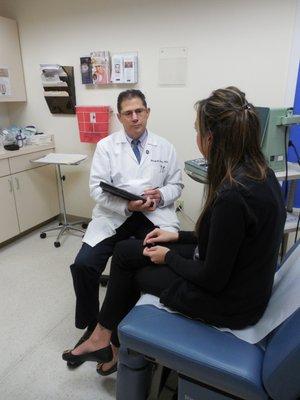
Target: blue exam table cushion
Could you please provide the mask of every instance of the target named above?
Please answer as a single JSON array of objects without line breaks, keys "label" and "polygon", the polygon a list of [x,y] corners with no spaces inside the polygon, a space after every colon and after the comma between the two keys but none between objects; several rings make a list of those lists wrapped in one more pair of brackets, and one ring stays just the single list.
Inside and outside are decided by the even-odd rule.
[{"label": "blue exam table cushion", "polygon": [[220,331],[212,327],[177,314],[172,314],[150,305],[134,307],[131,311],[119,325],[119,336],[121,345],[153,358],[159,363],[203,383],[242,398],[261,399],[267,399],[268,397],[262,385],[262,367],[264,352],[259,346],[250,344],[237,338],[230,333]]}]

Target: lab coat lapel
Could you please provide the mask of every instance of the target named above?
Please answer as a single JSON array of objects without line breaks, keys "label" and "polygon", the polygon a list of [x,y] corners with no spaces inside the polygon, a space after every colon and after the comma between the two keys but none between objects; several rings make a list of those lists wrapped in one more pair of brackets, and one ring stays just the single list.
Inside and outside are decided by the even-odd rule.
[{"label": "lab coat lapel", "polygon": [[146,142],[145,147],[143,151],[141,160],[140,165],[142,165],[148,161],[152,156],[153,151],[155,147],[156,145],[157,147],[157,142],[152,133],[148,131],[147,141]]},{"label": "lab coat lapel", "polygon": [[122,146],[122,150],[137,163],[139,163],[138,162],[130,144],[129,143],[126,137],[126,135],[124,131],[120,131],[118,134],[116,139],[116,143],[120,144]]}]

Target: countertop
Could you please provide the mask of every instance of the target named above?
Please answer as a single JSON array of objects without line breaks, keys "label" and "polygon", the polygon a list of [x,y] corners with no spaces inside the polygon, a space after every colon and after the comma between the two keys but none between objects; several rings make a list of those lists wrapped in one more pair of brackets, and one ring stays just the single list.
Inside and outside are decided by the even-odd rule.
[{"label": "countertop", "polygon": [[53,141],[52,142],[43,144],[38,144],[26,145],[20,148],[19,150],[11,151],[6,150],[2,147],[0,147],[0,160],[3,159],[11,158],[12,157],[16,157],[27,154],[41,151],[50,149],[54,149],[55,145]]}]

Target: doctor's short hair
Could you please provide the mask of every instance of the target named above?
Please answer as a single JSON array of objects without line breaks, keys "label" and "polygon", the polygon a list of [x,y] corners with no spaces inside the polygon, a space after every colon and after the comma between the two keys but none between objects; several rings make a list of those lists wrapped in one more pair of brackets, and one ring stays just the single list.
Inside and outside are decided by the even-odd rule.
[{"label": "doctor's short hair", "polygon": [[122,102],[126,100],[129,100],[135,98],[140,98],[145,108],[147,108],[147,104],[145,96],[140,90],[133,89],[129,89],[120,93],[117,100],[117,105],[118,113],[120,113],[122,108]]}]

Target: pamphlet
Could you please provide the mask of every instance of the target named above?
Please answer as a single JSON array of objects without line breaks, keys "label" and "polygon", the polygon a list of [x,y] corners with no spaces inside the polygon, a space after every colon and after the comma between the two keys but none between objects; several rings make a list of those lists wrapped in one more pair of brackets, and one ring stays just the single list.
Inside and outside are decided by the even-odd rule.
[{"label": "pamphlet", "polygon": [[121,55],[117,54],[116,54],[112,56],[112,71],[111,82],[114,83],[122,83],[124,82],[123,73],[124,72],[123,65],[123,58]]},{"label": "pamphlet", "polygon": [[99,51],[95,52],[92,52],[91,54],[92,76],[93,84],[98,85],[105,85],[110,83],[110,58],[109,51]]},{"label": "pamphlet", "polygon": [[11,87],[10,83],[9,70],[8,68],[0,67],[0,97],[5,96],[10,96],[11,94]]},{"label": "pamphlet", "polygon": [[133,54],[125,54],[123,58],[124,60],[124,83],[137,83],[137,55]]},{"label": "pamphlet", "polygon": [[112,72],[111,83],[137,83],[138,79],[138,60],[137,53],[121,53],[112,55]]},{"label": "pamphlet", "polygon": [[80,60],[81,68],[81,72],[82,84],[93,84],[92,72],[92,68],[91,57],[81,57]]}]

